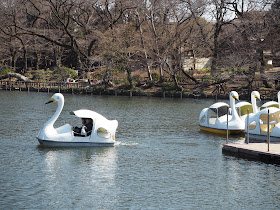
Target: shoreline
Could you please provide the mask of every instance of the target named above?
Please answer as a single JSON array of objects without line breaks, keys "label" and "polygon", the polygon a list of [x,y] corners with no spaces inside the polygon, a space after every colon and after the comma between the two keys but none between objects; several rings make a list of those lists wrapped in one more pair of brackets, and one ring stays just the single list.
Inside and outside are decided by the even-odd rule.
[{"label": "shoreline", "polygon": [[[80,83],[69,83],[51,82],[47,83],[43,82],[31,82],[9,81],[0,81],[0,90],[9,91],[21,91],[44,92],[53,93],[57,92],[74,94],[87,95],[101,95],[124,96],[131,96],[161,97],[163,98],[167,97],[172,98],[185,98],[204,99],[227,100],[229,96],[226,90],[221,93],[216,93],[214,88],[205,90],[201,93],[194,93],[193,90],[195,89],[188,89],[184,91],[168,90],[163,90],[160,86],[145,89],[137,88],[131,90],[123,88],[112,88],[96,87],[88,86],[88,82]],[[277,100],[278,90],[268,89],[261,90],[257,88],[256,90],[260,92],[261,98],[263,100]],[[228,88],[228,91],[234,90],[238,92],[240,100],[250,100],[247,89],[241,89],[237,87],[233,88]]]},{"label": "shoreline", "polygon": [[29,87],[25,88],[19,87],[21,88],[13,87],[14,86],[9,87],[5,86],[7,87],[0,87],[0,90],[5,91],[17,91],[38,92],[57,93],[55,92],[83,95],[100,95],[123,96],[131,96],[129,97],[138,96],[146,97],[179,98],[184,98],[207,99],[228,99],[228,95],[222,95],[218,94],[212,95],[203,93],[199,95],[197,94],[190,93],[183,91],[161,91],[163,90],[155,91],[132,90],[118,89],[100,89],[94,88],[96,89],[90,88],[39,88]]}]

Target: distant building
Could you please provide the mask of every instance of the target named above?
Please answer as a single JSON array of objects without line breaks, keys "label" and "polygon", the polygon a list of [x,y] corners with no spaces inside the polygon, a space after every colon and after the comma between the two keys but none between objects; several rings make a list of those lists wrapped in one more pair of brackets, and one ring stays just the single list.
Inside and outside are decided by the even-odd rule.
[{"label": "distant building", "polygon": [[211,57],[207,58],[195,58],[195,59],[191,57],[189,58],[184,58],[183,67],[185,71],[192,70],[199,70],[209,68],[211,68],[212,62],[213,59]]}]

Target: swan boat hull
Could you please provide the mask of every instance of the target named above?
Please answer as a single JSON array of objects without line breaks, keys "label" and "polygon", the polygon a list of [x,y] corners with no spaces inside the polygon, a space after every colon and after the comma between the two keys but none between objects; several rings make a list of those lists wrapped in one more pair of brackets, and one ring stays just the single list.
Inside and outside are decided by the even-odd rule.
[{"label": "swan boat hull", "polygon": [[[249,134],[249,140],[250,142],[259,143],[267,142],[267,135],[250,134]],[[270,136],[270,142],[280,142],[280,137],[278,137]]]},{"label": "swan boat hull", "polygon": [[64,141],[60,141],[48,140],[44,140],[37,138],[41,146],[50,147],[110,147],[114,146],[114,142],[108,142],[104,143],[96,142],[78,142],[72,141],[74,142]]},{"label": "swan boat hull", "polygon": [[[223,129],[219,129],[208,127],[200,126],[200,128],[201,130],[209,132],[218,134],[222,134],[226,135],[227,134],[227,130]],[[240,134],[244,133],[244,130],[228,130],[228,134],[230,135],[231,134]]]}]

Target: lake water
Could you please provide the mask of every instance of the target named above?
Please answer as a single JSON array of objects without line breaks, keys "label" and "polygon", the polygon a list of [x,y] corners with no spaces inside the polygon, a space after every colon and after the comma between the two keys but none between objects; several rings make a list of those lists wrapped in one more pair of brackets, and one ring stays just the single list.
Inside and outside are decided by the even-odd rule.
[{"label": "lake water", "polygon": [[[110,119],[117,119],[119,123],[118,132],[116,136],[117,143],[115,147],[105,148],[61,148],[57,149],[40,147],[36,137],[40,128],[52,115],[57,107],[55,103],[44,105],[50,99],[53,94],[32,92],[19,92],[0,91],[0,209],[156,209],[280,209],[280,166],[257,162],[226,155],[222,153],[222,146],[225,142],[225,137],[204,133],[199,130],[198,121],[199,114],[202,109],[214,103],[214,100],[205,100],[162,98],[82,95],[65,94],[65,105],[61,115],[55,125],[60,126],[67,122],[72,125],[79,124],[81,120],[69,115],[70,111],[84,108],[93,110]],[[242,142],[244,137],[231,137],[229,142]]]}]

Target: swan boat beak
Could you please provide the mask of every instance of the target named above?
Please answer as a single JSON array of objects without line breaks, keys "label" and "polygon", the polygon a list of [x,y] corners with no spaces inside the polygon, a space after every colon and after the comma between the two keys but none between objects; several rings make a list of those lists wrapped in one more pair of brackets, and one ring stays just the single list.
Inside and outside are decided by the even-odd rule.
[{"label": "swan boat beak", "polygon": [[52,97],[51,100],[45,103],[46,104],[47,104],[51,103],[55,101]]},{"label": "swan boat beak", "polygon": [[261,101],[261,100],[260,96],[256,95],[254,97],[260,101]]},{"label": "swan boat beak", "polygon": [[233,96],[233,97],[236,101],[240,101],[239,100],[238,96]]}]

